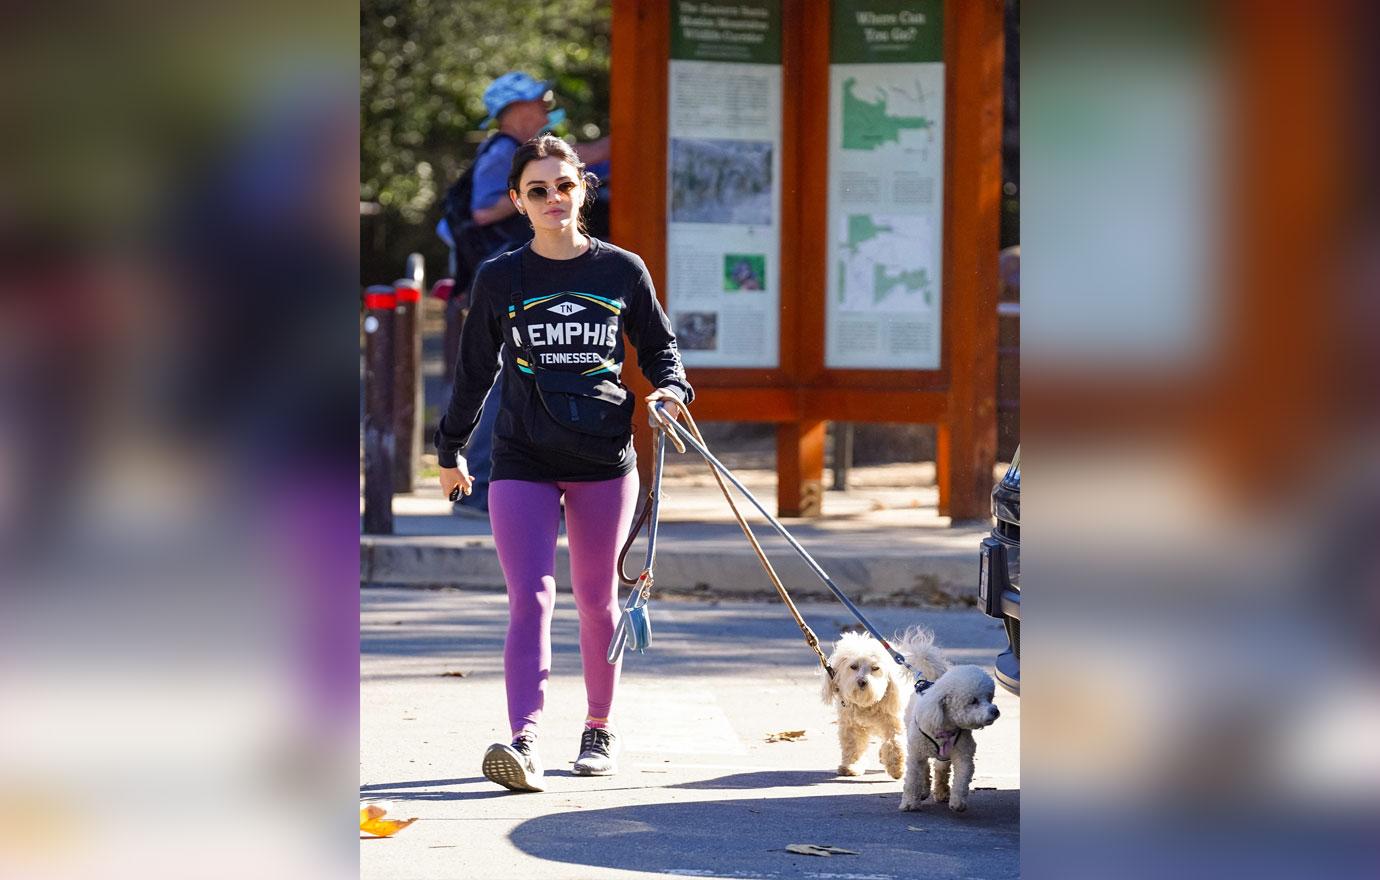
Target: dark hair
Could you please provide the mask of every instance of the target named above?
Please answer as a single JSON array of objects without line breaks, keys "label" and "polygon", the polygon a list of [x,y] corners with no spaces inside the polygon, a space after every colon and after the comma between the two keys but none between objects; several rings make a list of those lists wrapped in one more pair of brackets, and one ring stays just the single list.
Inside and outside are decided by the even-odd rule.
[{"label": "dark hair", "polygon": [[587,171],[575,150],[562,138],[549,134],[542,134],[529,140],[519,146],[513,156],[508,183],[509,191],[520,192],[521,176],[527,164],[533,161],[548,158],[556,158],[574,167],[585,186],[585,198],[577,220],[581,233],[587,233],[586,215],[594,198],[599,181],[597,175]]}]

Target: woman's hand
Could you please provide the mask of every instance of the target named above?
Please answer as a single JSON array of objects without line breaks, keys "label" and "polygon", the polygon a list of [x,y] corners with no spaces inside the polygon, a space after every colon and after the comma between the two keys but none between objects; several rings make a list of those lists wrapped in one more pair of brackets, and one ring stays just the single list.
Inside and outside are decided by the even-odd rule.
[{"label": "woman's hand", "polygon": [[655,412],[650,409],[653,403],[661,402],[665,415],[674,421],[680,416],[680,398],[675,392],[664,387],[656,390],[644,399],[649,407],[649,425],[653,428],[660,428]]},{"label": "woman's hand", "polygon": [[471,494],[473,487],[473,480],[468,471],[466,459],[462,456],[457,456],[457,468],[440,467],[440,481],[443,495],[453,501],[458,500],[461,493],[467,496]]}]

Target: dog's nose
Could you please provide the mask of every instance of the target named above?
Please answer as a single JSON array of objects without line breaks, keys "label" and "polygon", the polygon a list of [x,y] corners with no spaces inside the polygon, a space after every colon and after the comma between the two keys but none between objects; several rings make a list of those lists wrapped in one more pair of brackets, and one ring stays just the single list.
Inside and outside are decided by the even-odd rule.
[{"label": "dog's nose", "polygon": [[856,682],[858,689],[866,689],[866,681],[861,679]]},{"label": "dog's nose", "polygon": [[993,706],[991,710],[991,717],[992,721],[997,720],[1000,716],[1000,711],[997,707]]}]

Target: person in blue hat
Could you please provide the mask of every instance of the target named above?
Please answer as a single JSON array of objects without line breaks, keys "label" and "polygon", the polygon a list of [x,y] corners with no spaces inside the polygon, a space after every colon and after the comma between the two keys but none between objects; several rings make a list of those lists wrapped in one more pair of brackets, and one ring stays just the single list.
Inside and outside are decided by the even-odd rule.
[{"label": "person in blue hat", "polygon": [[[513,155],[519,145],[561,123],[565,118],[565,110],[553,107],[551,82],[537,80],[525,72],[512,71],[498,78],[486,88],[483,99],[489,115],[481,124],[482,128],[498,121],[498,133],[487,141],[476,159],[471,208],[475,221],[482,225],[489,225],[516,216],[517,212],[507,195],[508,176]],[[603,177],[610,151],[609,138],[605,138],[578,146],[579,157],[593,173]],[[524,223],[526,231],[523,241],[531,238],[531,226]]]},{"label": "person in blue hat", "polygon": [[[511,71],[493,80],[482,96],[488,115],[480,124],[483,129],[497,121],[499,130],[480,146],[474,165],[470,210],[474,223],[483,229],[477,240],[484,253],[475,256],[474,264],[530,241],[534,232],[526,217],[520,216],[508,196],[508,180],[513,157],[519,146],[564,121],[565,110],[553,107],[552,82],[538,80],[525,72]],[[473,492],[453,504],[455,514],[486,518],[488,514],[488,491],[493,428],[501,386],[501,376],[491,391],[483,409],[483,418],[466,449],[474,484]],[[610,142],[607,137],[580,146],[579,154],[595,174],[606,176]]]}]

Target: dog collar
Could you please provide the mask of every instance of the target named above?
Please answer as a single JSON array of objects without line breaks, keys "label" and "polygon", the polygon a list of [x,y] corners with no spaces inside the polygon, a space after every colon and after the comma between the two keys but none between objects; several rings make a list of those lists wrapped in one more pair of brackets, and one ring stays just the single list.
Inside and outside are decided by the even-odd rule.
[{"label": "dog collar", "polygon": [[951,730],[939,730],[933,737],[922,729],[920,731],[935,747],[938,753],[938,760],[948,760],[951,752],[959,736],[961,731],[957,729]]}]

